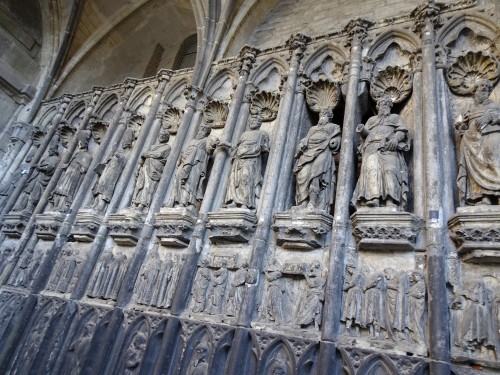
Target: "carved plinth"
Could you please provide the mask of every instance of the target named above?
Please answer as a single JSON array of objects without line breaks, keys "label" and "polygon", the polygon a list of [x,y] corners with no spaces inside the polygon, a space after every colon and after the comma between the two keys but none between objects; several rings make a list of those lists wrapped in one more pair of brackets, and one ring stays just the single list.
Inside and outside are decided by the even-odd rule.
[{"label": "carved plinth", "polygon": [[331,229],[333,221],[333,217],[322,211],[306,211],[308,210],[296,211],[291,210],[287,212],[274,214],[274,223],[273,228],[277,234],[277,244],[287,249],[304,250],[310,250],[322,247],[324,243],[327,234]]},{"label": "carved plinth", "polygon": [[189,243],[193,229],[197,216],[196,212],[182,207],[176,208],[165,208],[156,214],[155,227],[157,231],[156,235],[162,245],[176,247],[186,247]]},{"label": "carved plinth", "polygon": [[54,240],[57,234],[64,219],[65,215],[64,213],[54,212],[49,212],[45,213],[36,215],[36,224],[35,231],[38,237],[43,240]]},{"label": "carved plinth", "polygon": [[209,228],[209,237],[212,243],[247,243],[255,230],[255,226],[257,222],[257,218],[254,212],[248,209],[236,208],[226,208],[216,212],[208,213],[208,221],[207,228]]},{"label": "carved plinth", "polygon": [[458,246],[458,253],[464,262],[479,263],[500,263],[500,206],[476,206],[472,207],[461,207],[457,208],[457,213],[449,220],[448,225],[451,238],[455,241]]},{"label": "carved plinth", "polygon": [[412,214],[405,212],[401,212],[394,209],[382,207],[380,208],[360,209],[355,213],[351,217],[353,228],[353,233],[357,241],[359,250],[388,251],[410,251],[414,250],[417,236],[419,232],[423,227],[423,220]]},{"label": "carved plinth", "polygon": [[6,214],[4,219],[4,223],[2,227],[2,231],[7,237],[14,238],[20,238],[26,227],[28,221],[30,217],[30,213],[15,212],[13,213]]},{"label": "carved plinth", "polygon": [[75,223],[72,228],[71,237],[75,240],[79,242],[92,242],[96,235],[102,222],[102,217],[97,215],[94,210],[81,210],[76,217]]},{"label": "carved plinth", "polygon": [[141,212],[131,209],[129,210],[123,210],[120,212],[110,215],[107,224],[110,231],[110,235],[118,245],[131,246],[136,246],[144,222],[144,218]]}]

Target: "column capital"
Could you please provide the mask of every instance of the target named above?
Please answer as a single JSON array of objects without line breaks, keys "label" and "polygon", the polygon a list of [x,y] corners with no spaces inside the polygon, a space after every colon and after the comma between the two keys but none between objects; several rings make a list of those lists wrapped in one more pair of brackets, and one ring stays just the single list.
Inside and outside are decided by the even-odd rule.
[{"label": "column capital", "polygon": [[346,35],[347,33],[347,47],[360,45],[362,41],[366,38],[367,34],[367,30],[375,23],[367,19],[361,18],[356,18],[349,21],[345,26],[343,30]]},{"label": "column capital", "polygon": [[293,35],[286,41],[286,45],[289,49],[290,53],[290,58],[293,60],[299,60],[302,58],[306,45],[309,41],[310,37],[300,33],[298,33]]},{"label": "column capital", "polygon": [[241,62],[240,73],[241,74],[248,74],[250,71],[255,61],[256,57],[260,50],[255,47],[247,45],[246,45],[241,48],[241,49],[239,53],[239,57]]},{"label": "column capital", "polygon": [[440,26],[442,23],[440,15],[441,11],[444,7],[443,3],[434,2],[433,0],[428,0],[428,2],[420,5],[411,12],[411,18],[415,20],[412,30],[418,33],[423,34],[426,32],[433,32],[435,28]]}]

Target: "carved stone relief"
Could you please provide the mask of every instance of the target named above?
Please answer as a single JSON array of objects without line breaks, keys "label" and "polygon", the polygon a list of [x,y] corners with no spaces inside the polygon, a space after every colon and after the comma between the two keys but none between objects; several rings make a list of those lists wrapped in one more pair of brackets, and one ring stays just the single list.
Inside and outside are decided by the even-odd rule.
[{"label": "carved stone relief", "polygon": [[68,246],[63,252],[61,256],[58,259],[53,269],[46,290],[62,293],[71,293],[78,280],[79,273],[82,267],[86,257],[82,250],[76,248],[74,249]]},{"label": "carved stone relief", "polygon": [[115,255],[111,250],[105,250],[97,264],[87,290],[87,295],[92,298],[97,298],[107,300],[116,300],[122,282],[128,266],[128,257],[122,253],[118,253]]},{"label": "carved stone relief", "polygon": [[223,101],[219,100],[209,100],[206,104],[204,110],[203,115],[205,122],[205,124],[213,129],[223,128],[226,122],[229,111],[229,105]]},{"label": "carved stone relief", "polygon": [[173,106],[169,106],[164,113],[160,114],[162,120],[162,124],[163,128],[167,129],[172,135],[176,134],[182,121],[182,119],[184,112],[183,110]]},{"label": "carved stone relief", "polygon": [[62,368],[61,373],[72,375],[80,374],[79,373],[89,351],[92,338],[97,324],[91,319],[84,324],[74,335],[74,339],[71,342],[66,351]]},{"label": "carved stone relief", "polygon": [[42,261],[44,256],[43,250],[38,249],[34,249],[29,246],[22,254],[13,272],[10,276],[8,283],[10,285],[20,287],[29,288],[33,282],[34,276],[38,270],[38,268]]}]

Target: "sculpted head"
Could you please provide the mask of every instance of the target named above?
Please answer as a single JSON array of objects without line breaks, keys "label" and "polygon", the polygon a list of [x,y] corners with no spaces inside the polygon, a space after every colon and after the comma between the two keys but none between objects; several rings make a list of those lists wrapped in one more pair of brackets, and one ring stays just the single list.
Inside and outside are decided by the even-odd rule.
[{"label": "sculpted head", "polygon": [[78,147],[81,149],[87,149],[90,136],[90,131],[86,130],[83,130],[77,133]]},{"label": "sculpted head", "polygon": [[195,138],[195,139],[199,140],[205,138],[209,136],[211,132],[211,127],[204,124],[202,124]]},{"label": "sculpted head", "polygon": [[318,124],[320,125],[324,125],[329,123],[333,117],[333,113],[331,109],[324,109],[320,112]]},{"label": "sculpted head", "polygon": [[384,95],[377,101],[377,105],[378,113],[381,114],[386,115],[390,114],[391,110],[393,106],[393,103],[390,97],[386,95]]},{"label": "sculpted head", "polygon": [[256,115],[257,116],[252,116],[249,122],[249,128],[252,130],[256,130],[260,128],[262,124],[262,120],[261,120],[260,116]]},{"label": "sculpted head", "polygon": [[159,143],[168,143],[170,136],[170,135],[168,131],[169,130],[163,129],[160,131],[159,138]]}]

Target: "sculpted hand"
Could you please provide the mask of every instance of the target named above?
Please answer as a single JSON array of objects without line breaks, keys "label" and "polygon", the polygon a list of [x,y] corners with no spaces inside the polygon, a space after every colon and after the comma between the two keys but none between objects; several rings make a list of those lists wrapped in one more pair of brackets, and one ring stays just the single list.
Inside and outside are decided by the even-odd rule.
[{"label": "sculpted hand", "polygon": [[387,143],[386,145],[386,149],[390,151],[395,151],[397,149],[398,141],[396,137],[392,137]]}]

